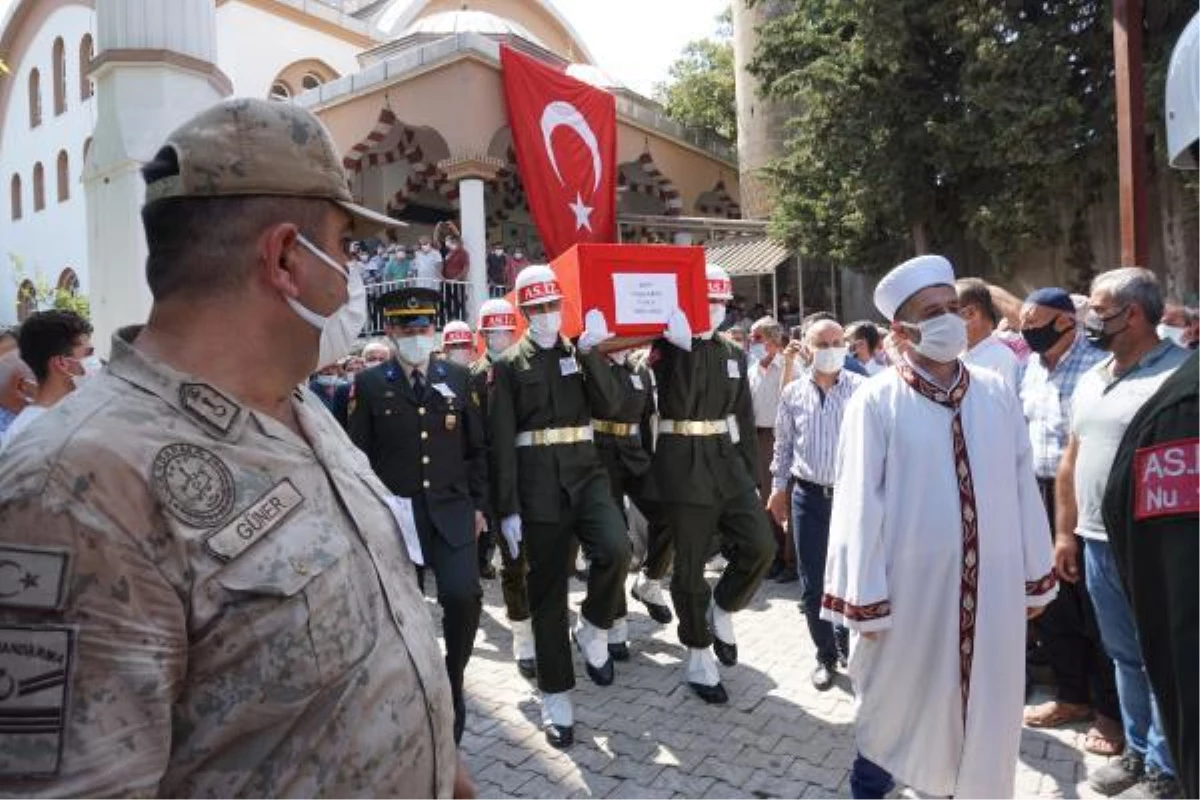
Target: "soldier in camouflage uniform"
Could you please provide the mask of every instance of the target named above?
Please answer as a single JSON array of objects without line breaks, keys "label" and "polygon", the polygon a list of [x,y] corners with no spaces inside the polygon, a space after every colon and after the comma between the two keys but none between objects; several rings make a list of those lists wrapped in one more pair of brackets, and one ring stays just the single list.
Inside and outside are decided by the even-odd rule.
[{"label": "soldier in camouflage uniform", "polygon": [[[746,354],[716,331],[723,320],[726,301],[732,297],[731,281],[720,267],[708,266],[707,279],[710,308],[710,329],[693,338],[686,318],[679,310],[671,315],[665,338],[654,343],[649,358],[658,386],[659,421],[651,484],[658,500],[675,549],[671,596],[680,619],[679,638],[690,650],[685,679],[698,696],[710,703],[728,702],[710,646],[724,665],[731,666],[738,660],[731,615],[748,604],[769,567],[776,548],[755,484],[756,447],[753,411],[748,384]],[[718,533],[728,563],[714,590],[710,588],[703,571],[711,553],[714,532]]]},{"label": "soldier in camouflage uniform", "polygon": [[[501,558],[501,587],[507,616],[513,636],[512,649],[518,670],[523,677],[531,680],[536,674],[535,648],[527,590],[528,568],[525,543],[519,541],[514,546],[504,541],[500,546]],[[495,298],[484,302],[480,307],[478,330],[485,343],[485,353],[471,365],[473,391],[487,417],[487,389],[491,379],[492,364],[513,344],[517,324],[516,311],[506,299]],[[500,519],[493,514],[488,523],[493,536],[499,537]]]},{"label": "soldier in camouflage uniform", "polygon": [[592,418],[614,414],[623,394],[595,347],[608,336],[602,314],[591,310],[577,348],[561,337],[560,288],[552,269],[539,265],[526,268],[518,277],[516,291],[521,306],[529,321],[529,332],[494,363],[488,403],[496,510],[501,519],[501,532],[509,548],[525,542],[529,559],[528,591],[536,648],[538,686],[542,693],[543,727],[550,745],[562,748],[573,743],[573,710],[569,696],[575,680],[568,636],[568,593],[567,554],[574,534],[581,542],[590,562],[588,590],[574,634],[592,681],[602,686],[613,682],[614,670],[606,639],[623,593],[630,551],[622,517],[612,500],[607,477],[593,443]]},{"label": "soldier in camouflage uniform", "polygon": [[0,779],[6,792],[26,796],[450,796],[457,787],[450,690],[434,631],[386,499],[389,493],[316,396],[299,384],[319,365],[345,355],[366,315],[361,276],[343,265],[349,243],[388,221],[353,204],[332,138],[312,113],[287,104],[242,99],[225,101],[182,125],[146,167],[147,280],[154,302],[147,325],[115,336],[107,371],[33,423],[0,464]]}]

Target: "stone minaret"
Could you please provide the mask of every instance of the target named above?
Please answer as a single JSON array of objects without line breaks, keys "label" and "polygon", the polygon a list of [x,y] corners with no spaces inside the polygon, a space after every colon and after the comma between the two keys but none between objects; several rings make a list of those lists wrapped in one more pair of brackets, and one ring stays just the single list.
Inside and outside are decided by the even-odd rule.
[{"label": "stone minaret", "polygon": [[750,8],[746,8],[746,0],[733,0],[735,75],[738,133],[737,140],[740,175],[740,203],[743,216],[749,219],[764,219],[770,215],[770,201],[758,171],[783,153],[787,122],[793,112],[787,104],[761,98],[758,92],[758,81],[748,72],[747,65],[753,58],[758,38],[757,29],[764,23],[788,11],[790,4],[772,0],[759,0]]},{"label": "stone minaret", "polygon": [[93,338],[99,351],[107,355],[111,335],[119,326],[145,322],[151,299],[144,277],[146,248],[139,215],[145,192],[139,168],[156,153],[170,132],[182,122],[232,92],[230,80],[216,67],[216,21],[214,0],[96,0],[97,54],[89,71],[96,88],[97,122],[83,177],[87,208]]}]

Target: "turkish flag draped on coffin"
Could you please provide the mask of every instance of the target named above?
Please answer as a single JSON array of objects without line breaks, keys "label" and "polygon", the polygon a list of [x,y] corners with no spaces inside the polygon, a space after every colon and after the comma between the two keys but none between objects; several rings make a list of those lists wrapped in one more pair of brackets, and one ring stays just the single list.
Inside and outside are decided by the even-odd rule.
[{"label": "turkish flag draped on coffin", "polygon": [[579,81],[542,62],[501,45],[501,63],[504,88],[519,173],[528,198],[530,210],[549,260],[580,242],[607,243],[615,241],[616,175],[616,114],[614,97],[609,93]]}]

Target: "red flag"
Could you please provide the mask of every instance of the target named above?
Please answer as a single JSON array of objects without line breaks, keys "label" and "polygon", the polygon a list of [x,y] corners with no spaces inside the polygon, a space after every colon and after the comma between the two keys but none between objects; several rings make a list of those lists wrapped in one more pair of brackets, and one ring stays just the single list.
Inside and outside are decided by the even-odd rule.
[{"label": "red flag", "polygon": [[609,93],[579,81],[541,62],[501,45],[501,60],[504,88],[518,169],[529,201],[530,210],[549,259],[553,259],[573,245],[580,242],[608,243],[615,240],[616,210],[616,121],[615,98]]}]

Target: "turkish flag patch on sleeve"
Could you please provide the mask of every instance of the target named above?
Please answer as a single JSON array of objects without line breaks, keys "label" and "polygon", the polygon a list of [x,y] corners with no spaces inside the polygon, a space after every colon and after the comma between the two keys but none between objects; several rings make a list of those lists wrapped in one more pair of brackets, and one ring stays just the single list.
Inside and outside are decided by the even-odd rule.
[{"label": "turkish flag patch on sleeve", "polygon": [[1136,521],[1168,516],[1194,515],[1200,512],[1200,458],[1200,439],[1189,438],[1138,449],[1134,459],[1134,472],[1135,494],[1134,513]]}]

